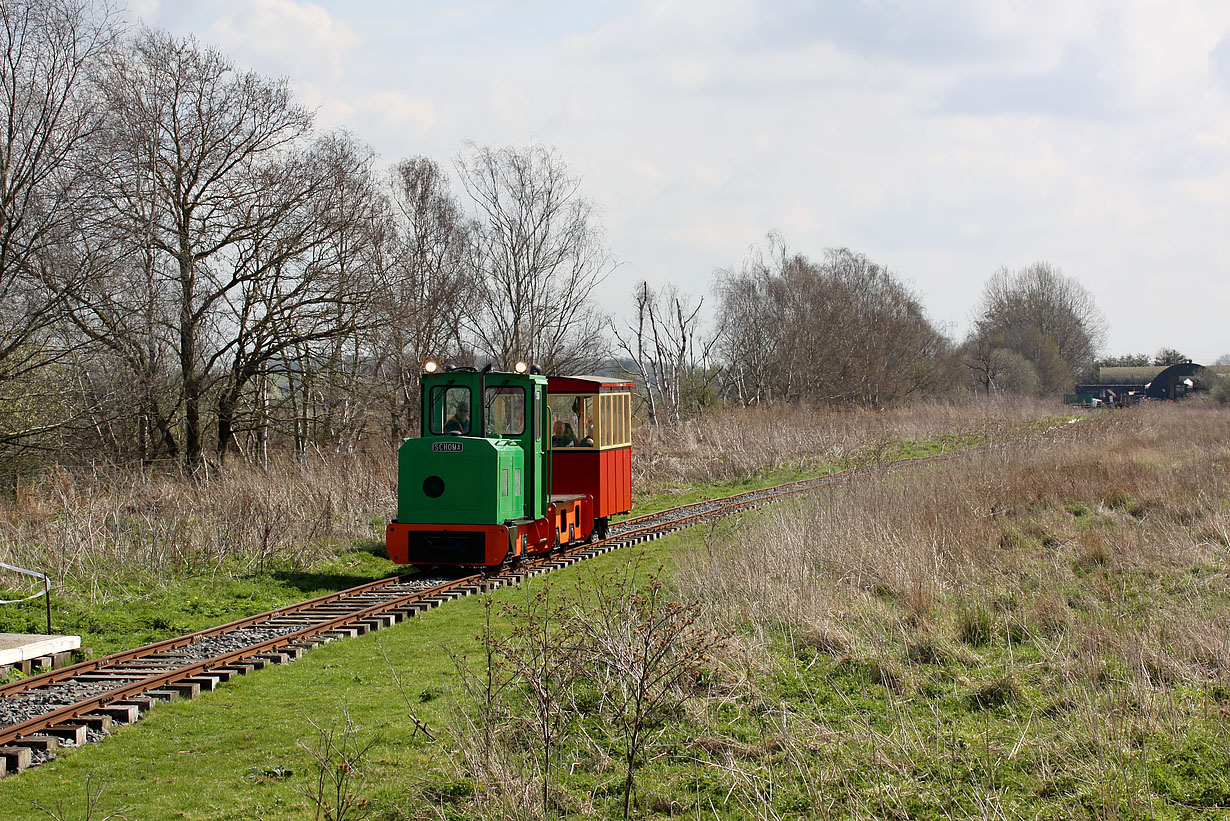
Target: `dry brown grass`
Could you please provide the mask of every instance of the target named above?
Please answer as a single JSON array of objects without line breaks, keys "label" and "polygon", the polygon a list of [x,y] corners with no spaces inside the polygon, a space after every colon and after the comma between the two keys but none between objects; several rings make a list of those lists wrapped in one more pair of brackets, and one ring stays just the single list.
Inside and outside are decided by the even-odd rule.
[{"label": "dry brown grass", "polygon": [[794,505],[779,505],[720,540],[705,556],[688,560],[680,577],[686,594],[710,602],[715,612],[769,629],[786,628],[810,643],[844,653],[886,660],[924,661],[932,645],[956,642],[972,649],[1011,634],[1053,641],[1055,661],[1084,672],[1111,658],[1144,683],[1230,681],[1230,642],[1225,609],[1230,600],[1230,420],[1224,411],[1207,406],[1154,406],[1090,417],[1045,434],[1005,442],[961,460],[912,472],[859,480]]},{"label": "dry brown grass", "polygon": [[637,493],[656,493],[689,483],[745,480],[777,469],[811,470],[824,465],[841,465],[892,448],[896,443],[944,437],[990,437],[1005,434],[1024,423],[1062,412],[1058,405],[1039,401],[972,398],[958,402],[925,401],[881,410],[846,407],[816,407],[779,405],[729,409],[672,427],[639,426],[634,432],[634,483]]},{"label": "dry brown grass", "polygon": [[[708,756],[724,768],[746,816],[795,817],[766,811],[783,785],[793,784],[798,796],[787,808],[808,807],[806,817],[1047,818],[1199,817],[1225,812],[1230,796],[1224,781],[1230,689],[1230,415],[1211,405],[1166,405],[1091,416],[1028,440],[1009,440],[960,460],[847,484],[798,503],[777,505],[710,534],[704,547],[680,558],[680,594],[707,602],[714,622],[739,628],[757,657],[740,661],[767,690],[761,699],[753,688],[711,710],[702,726]],[[723,743],[729,727],[755,724],[766,737],[778,721],[790,724],[771,767],[749,749]]]},{"label": "dry brown grass", "polygon": [[0,560],[40,567],[76,590],[90,593],[98,582],[122,573],[148,574],[153,579],[223,572],[250,572],[268,567],[303,567],[332,554],[337,543],[378,537],[380,519],[395,510],[395,460],[365,456],[303,463],[287,462],[264,469],[238,464],[201,482],[176,473],[120,469],[74,473],[58,468],[19,488],[16,496],[0,506]]}]

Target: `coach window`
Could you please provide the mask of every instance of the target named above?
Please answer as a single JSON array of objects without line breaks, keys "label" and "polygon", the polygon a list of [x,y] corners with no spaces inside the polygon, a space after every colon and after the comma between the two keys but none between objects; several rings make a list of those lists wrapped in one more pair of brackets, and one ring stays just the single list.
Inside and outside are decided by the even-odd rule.
[{"label": "coach window", "polygon": [[551,448],[593,448],[598,446],[594,439],[596,418],[595,411],[595,399],[594,395],[562,394],[552,394],[549,398],[553,428],[551,432]]},{"label": "coach window", "polygon": [[487,437],[514,437],[523,435],[525,431],[525,389],[517,386],[499,386],[486,388],[484,400],[484,414]]},{"label": "coach window", "polygon": [[601,447],[607,447],[611,444],[612,438],[612,433],[610,423],[611,417],[610,394],[603,394],[599,396],[599,415],[600,421],[599,430],[600,436],[597,444]]},{"label": "coach window", "polygon": [[631,395],[627,393],[616,394],[617,398],[616,405],[620,423],[620,432],[621,444],[631,445]]},{"label": "coach window", "polygon": [[436,386],[431,389],[429,420],[429,432],[434,435],[442,435],[456,431],[469,436],[471,425],[471,392],[468,386]]},{"label": "coach window", "polygon": [[631,442],[630,417],[630,393],[607,393],[600,396],[599,412],[600,446],[605,448],[628,446]]}]

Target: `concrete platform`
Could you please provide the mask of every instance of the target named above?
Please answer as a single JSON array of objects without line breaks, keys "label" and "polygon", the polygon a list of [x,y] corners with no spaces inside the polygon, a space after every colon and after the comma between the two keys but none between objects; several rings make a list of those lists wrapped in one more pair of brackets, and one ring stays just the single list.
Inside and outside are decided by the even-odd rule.
[{"label": "concrete platform", "polygon": [[44,657],[53,657],[57,654],[80,649],[81,643],[80,636],[65,636],[26,634],[14,634],[0,633],[0,667],[6,667]]}]

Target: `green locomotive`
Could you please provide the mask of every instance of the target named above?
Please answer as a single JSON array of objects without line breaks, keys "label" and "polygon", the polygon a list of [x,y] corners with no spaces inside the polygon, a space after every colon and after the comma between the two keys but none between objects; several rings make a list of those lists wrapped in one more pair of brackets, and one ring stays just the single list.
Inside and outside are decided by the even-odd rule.
[{"label": "green locomotive", "polygon": [[[564,492],[553,482],[552,413],[548,378],[518,362],[515,372],[455,368],[437,369],[430,362],[422,379],[420,437],[404,440],[398,455],[398,507],[396,519],[386,528],[386,546],[393,561],[421,566],[495,566],[528,555],[547,553],[556,545],[592,538],[596,530],[605,530],[606,516],[630,508],[630,442],[606,437],[601,444],[574,447],[561,462]],[[598,377],[566,377],[570,392],[558,401],[561,416],[576,406],[585,419],[577,418],[578,427],[630,430],[630,402],[613,403],[617,394],[627,396],[632,384]],[[574,467],[592,459],[594,466],[616,463],[627,466],[625,477],[610,472],[607,484],[627,485],[627,493],[604,492],[602,470],[592,470],[592,480],[577,479]],[[597,405],[586,395],[571,393],[579,389],[602,391],[607,403]],[[604,420],[596,407],[608,408]],[[594,514],[602,507],[601,522]]]}]

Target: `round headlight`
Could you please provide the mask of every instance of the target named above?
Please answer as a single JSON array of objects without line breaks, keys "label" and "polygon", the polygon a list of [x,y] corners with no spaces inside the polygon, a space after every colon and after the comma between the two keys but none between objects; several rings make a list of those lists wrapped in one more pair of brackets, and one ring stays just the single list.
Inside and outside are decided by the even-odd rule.
[{"label": "round headlight", "polygon": [[436,373],[438,369],[438,364],[434,361],[428,360],[424,365],[424,371],[428,373]]},{"label": "round headlight", "polygon": [[514,368],[517,373],[523,374],[527,372],[528,368],[528,364],[524,361],[519,361],[515,364]]}]

